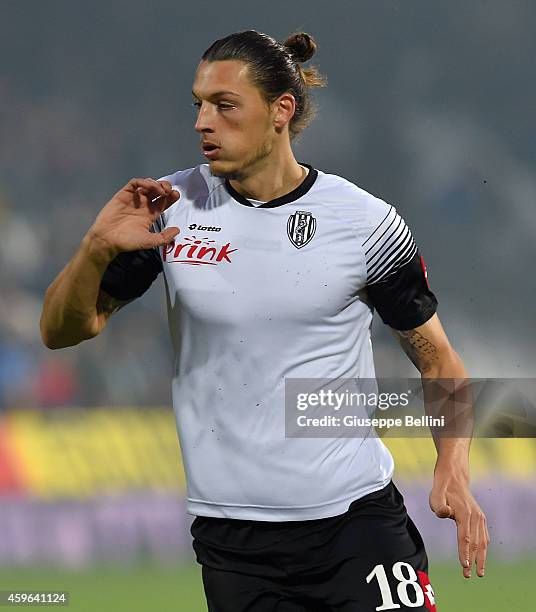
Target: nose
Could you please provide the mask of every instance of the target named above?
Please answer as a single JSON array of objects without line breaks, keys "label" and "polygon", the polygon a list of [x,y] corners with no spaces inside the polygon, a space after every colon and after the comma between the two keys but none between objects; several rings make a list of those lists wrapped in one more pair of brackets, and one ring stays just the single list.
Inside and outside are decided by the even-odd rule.
[{"label": "nose", "polygon": [[212,115],[210,105],[206,104],[203,102],[200,107],[198,111],[197,119],[194,127],[197,132],[202,133],[212,133],[214,130],[212,126]]}]

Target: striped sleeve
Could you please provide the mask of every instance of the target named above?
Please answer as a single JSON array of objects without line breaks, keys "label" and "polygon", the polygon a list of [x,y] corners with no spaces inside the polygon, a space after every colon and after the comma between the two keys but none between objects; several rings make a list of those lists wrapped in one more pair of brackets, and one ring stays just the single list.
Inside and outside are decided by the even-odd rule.
[{"label": "striped sleeve", "polygon": [[428,283],[425,265],[409,228],[394,207],[374,197],[368,210],[368,230],[362,243],[366,268],[366,291],[369,302],[379,314],[384,323],[398,330],[408,330],[420,326],[430,319],[437,310],[438,302]]},{"label": "striped sleeve", "polygon": [[363,243],[367,273],[367,286],[383,281],[396,272],[413,258],[417,252],[417,248],[411,232],[402,218],[393,206],[389,206],[389,210],[381,221]]},{"label": "striped sleeve", "polygon": [[154,233],[159,233],[163,230],[165,226],[165,222],[162,215],[160,215],[153,223],[150,230]]}]

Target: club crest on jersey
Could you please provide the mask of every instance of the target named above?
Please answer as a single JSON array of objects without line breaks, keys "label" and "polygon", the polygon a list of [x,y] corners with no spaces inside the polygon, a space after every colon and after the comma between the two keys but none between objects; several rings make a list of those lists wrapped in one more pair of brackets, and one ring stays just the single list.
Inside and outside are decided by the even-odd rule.
[{"label": "club crest on jersey", "polygon": [[316,220],[312,215],[312,213],[304,211],[297,211],[297,212],[289,216],[287,224],[287,232],[289,239],[294,246],[299,249],[308,244],[312,239],[316,230]]}]

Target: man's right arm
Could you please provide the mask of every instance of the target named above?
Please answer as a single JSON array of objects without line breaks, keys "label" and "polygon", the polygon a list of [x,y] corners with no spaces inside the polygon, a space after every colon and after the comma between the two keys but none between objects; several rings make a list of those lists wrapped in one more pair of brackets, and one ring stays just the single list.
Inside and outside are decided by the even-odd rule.
[{"label": "man's right arm", "polygon": [[74,256],[52,283],[46,292],[40,324],[41,333],[44,344],[49,348],[56,349],[78,344],[84,340],[97,336],[104,328],[110,316],[131,300],[119,300],[109,295],[100,288],[102,277],[113,258],[104,251],[100,251],[93,241],[90,233],[87,233]]},{"label": "man's right arm", "polygon": [[[75,345],[101,333],[111,315],[146,289],[158,273],[154,265],[154,248],[170,243],[180,229],[173,227],[167,228],[159,233],[151,233],[150,228],[161,213],[178,200],[180,196],[167,181],[158,182],[152,179],[132,179],[103,208],[72,259],[52,283],[46,292],[40,324],[42,339],[47,347],[54,349]],[[114,298],[105,288],[121,286]],[[145,270],[146,274],[140,274],[140,267]]]}]

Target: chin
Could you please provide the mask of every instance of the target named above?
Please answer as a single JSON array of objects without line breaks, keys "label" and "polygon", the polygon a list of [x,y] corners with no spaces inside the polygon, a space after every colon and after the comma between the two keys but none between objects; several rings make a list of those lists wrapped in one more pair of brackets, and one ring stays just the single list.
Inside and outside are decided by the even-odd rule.
[{"label": "chin", "polygon": [[210,160],[209,163],[210,170],[213,176],[214,176],[231,180],[232,179],[236,179],[240,176],[239,169],[236,164],[229,162],[223,162],[219,160]]},{"label": "chin", "polygon": [[256,172],[270,154],[272,150],[272,146],[269,142],[265,142],[264,144],[248,154],[244,154],[239,161],[235,160],[223,160],[221,159],[209,160],[209,165],[211,172],[214,176],[231,180],[235,180],[239,181],[244,179]]}]

